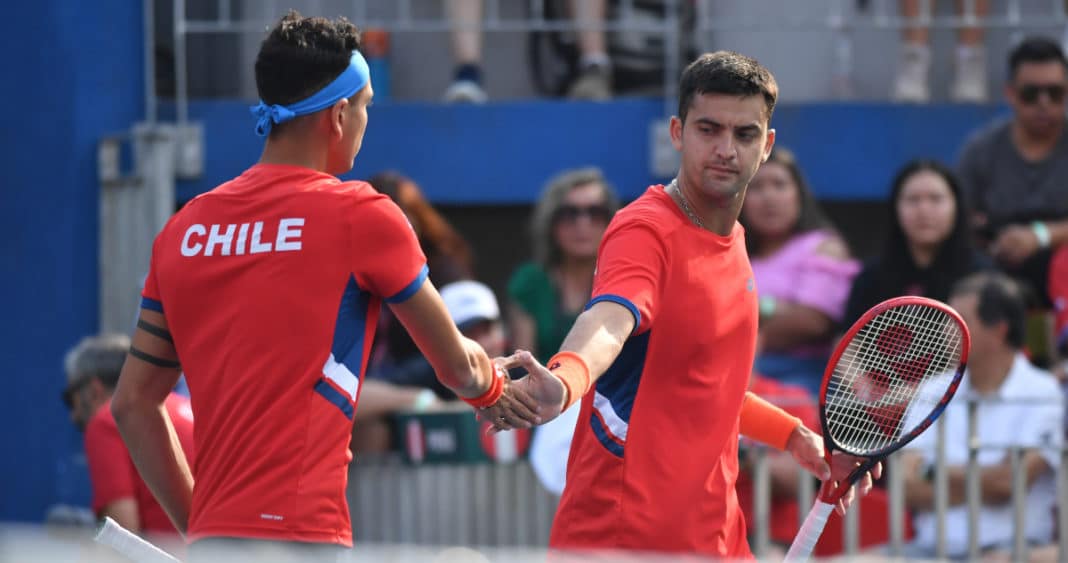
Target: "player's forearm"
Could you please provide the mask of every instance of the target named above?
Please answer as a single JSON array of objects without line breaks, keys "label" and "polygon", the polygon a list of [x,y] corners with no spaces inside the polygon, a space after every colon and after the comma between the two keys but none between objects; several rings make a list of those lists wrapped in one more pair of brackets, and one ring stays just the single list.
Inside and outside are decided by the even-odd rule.
[{"label": "player's forearm", "polygon": [[176,433],[162,404],[124,400],[112,402],[112,410],[116,423],[135,465],[144,481],[179,531],[184,534],[187,527],[192,497],[193,479]]},{"label": "player's forearm", "polygon": [[560,350],[577,353],[588,366],[591,386],[612,364],[620,352],[633,327],[634,322],[632,314],[622,307],[613,303],[602,302],[581,314],[562,344]]},{"label": "player's forearm", "polygon": [[464,351],[464,362],[440,370],[434,367],[440,381],[462,398],[472,398],[480,396],[490,388],[495,372],[492,362],[482,347],[476,342],[465,337],[461,337]]}]

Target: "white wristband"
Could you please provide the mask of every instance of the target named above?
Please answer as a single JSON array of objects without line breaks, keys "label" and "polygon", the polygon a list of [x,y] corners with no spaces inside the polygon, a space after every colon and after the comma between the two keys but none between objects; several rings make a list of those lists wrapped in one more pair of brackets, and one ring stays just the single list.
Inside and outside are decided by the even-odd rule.
[{"label": "white wristband", "polygon": [[416,397],[412,409],[417,412],[422,412],[427,410],[436,402],[437,398],[433,390],[427,389],[422,389]]},{"label": "white wristband", "polygon": [[1039,221],[1034,221],[1031,226],[1034,233],[1038,241],[1040,248],[1048,248],[1051,243],[1051,234],[1047,225],[1043,222]]}]

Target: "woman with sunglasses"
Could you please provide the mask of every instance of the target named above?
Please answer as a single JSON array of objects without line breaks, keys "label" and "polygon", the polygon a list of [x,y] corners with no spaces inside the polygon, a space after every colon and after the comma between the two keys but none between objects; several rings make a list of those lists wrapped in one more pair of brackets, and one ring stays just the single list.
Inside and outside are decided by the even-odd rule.
[{"label": "woman with sunglasses", "polygon": [[746,243],[759,296],[760,326],[764,341],[764,351],[756,357],[755,371],[780,382],[802,386],[815,397],[818,393],[835,326],[841,317],[852,278],[860,267],[851,257],[846,244],[820,210],[805,181],[795,157],[787,149],[775,148],[750,182],[739,220],[746,229]]},{"label": "woman with sunglasses", "polygon": [[590,296],[598,247],[611,218],[619,207],[619,200],[599,169],[592,167],[566,171],[553,178],[547,185],[534,211],[531,228],[535,260],[519,266],[508,283],[509,308],[508,317],[510,335],[515,348],[532,352],[540,361],[545,362],[556,352]]}]

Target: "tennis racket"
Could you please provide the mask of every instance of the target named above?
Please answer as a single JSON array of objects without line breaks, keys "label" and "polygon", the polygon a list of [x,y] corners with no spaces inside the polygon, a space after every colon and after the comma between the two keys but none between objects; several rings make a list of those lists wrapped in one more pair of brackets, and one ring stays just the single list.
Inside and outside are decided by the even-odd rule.
[{"label": "tennis racket", "polygon": [[846,479],[837,483],[825,482],[815,504],[805,520],[786,556],[786,561],[799,562],[809,558],[835,505],[857,481],[885,457],[909,443],[932,424],[944,410],[960,383],[969,353],[970,337],[966,326],[955,310],[936,300],[911,296],[891,299],[875,306],[858,319],[837,345],[825,371],[820,394],[820,417],[828,464],[833,449],[865,459]]}]

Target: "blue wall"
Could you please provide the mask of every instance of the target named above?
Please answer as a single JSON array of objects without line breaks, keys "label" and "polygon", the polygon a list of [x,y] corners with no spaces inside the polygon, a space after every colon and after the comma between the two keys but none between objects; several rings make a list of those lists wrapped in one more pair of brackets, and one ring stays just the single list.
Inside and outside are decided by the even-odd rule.
[{"label": "blue wall", "polygon": [[96,141],[105,134],[124,130],[143,115],[140,2],[125,0],[36,0],[5,3],[5,85],[2,91],[3,125],[0,129],[0,164],[6,175],[0,193],[0,210],[4,211],[0,289],[5,304],[4,321],[0,325],[0,358],[6,391],[0,396],[2,459],[0,463],[0,520],[41,520],[47,506],[57,502],[87,502],[84,471],[77,463],[81,442],[58,398],[64,382],[62,356],[79,338],[96,330],[98,303]]},{"label": "blue wall", "polygon": [[[633,99],[607,104],[594,103],[528,102],[500,103],[481,107],[410,103],[377,103],[371,107],[367,136],[350,177],[366,178],[384,169],[396,169],[413,177],[435,203],[459,204],[528,203],[534,201],[545,180],[563,168],[592,164],[600,166],[625,197],[636,197],[648,185],[665,180],[649,174],[649,122],[661,116],[661,100]],[[778,107],[773,120],[780,144],[794,149],[818,197],[843,200],[883,198],[896,168],[909,159],[923,155],[954,163],[961,144],[975,127],[1004,110],[993,106],[908,106],[870,103],[866,104],[809,104]],[[254,135],[246,102],[205,101],[192,104],[190,118],[204,122],[207,147],[205,176],[198,181],[179,183],[179,197],[185,200],[236,175],[258,157],[263,141]]]}]

